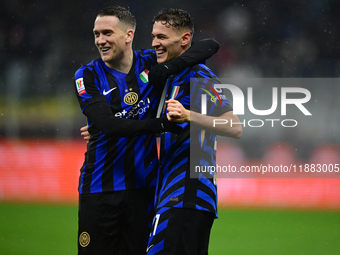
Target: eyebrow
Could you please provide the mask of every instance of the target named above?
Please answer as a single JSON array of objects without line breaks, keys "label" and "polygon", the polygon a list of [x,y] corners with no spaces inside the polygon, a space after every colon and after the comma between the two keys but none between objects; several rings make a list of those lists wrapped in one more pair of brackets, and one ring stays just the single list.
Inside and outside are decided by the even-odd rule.
[{"label": "eyebrow", "polygon": [[169,37],[165,34],[161,33],[155,34],[151,33],[152,38],[153,37],[157,37],[155,36],[160,37],[158,36]]},{"label": "eyebrow", "polygon": [[105,29],[103,30],[93,30],[93,33],[101,33],[114,32],[113,30],[109,29]]}]

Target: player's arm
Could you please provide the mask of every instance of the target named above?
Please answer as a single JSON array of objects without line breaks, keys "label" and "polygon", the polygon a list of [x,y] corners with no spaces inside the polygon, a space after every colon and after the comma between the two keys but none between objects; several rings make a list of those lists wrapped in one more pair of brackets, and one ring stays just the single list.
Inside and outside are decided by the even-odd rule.
[{"label": "player's arm", "polygon": [[239,120],[237,116],[233,114],[233,111],[228,111],[217,117],[203,115],[199,113],[185,109],[183,105],[179,101],[172,99],[166,101],[167,105],[168,115],[169,120],[176,123],[180,123],[189,122],[201,128],[211,132],[217,135],[235,138],[238,139],[242,136],[242,127]]},{"label": "player's arm", "polygon": [[[203,39],[192,43],[191,47],[178,57],[169,62],[171,67],[175,69],[177,66],[177,72],[176,73],[188,67],[191,67],[198,64],[202,63],[219,51],[220,45],[216,40],[211,38],[206,38],[208,39]],[[172,67],[173,65],[176,66],[176,67]]]},{"label": "player's arm", "polygon": [[95,126],[107,136],[110,137],[128,137],[167,132],[179,133],[182,129],[174,123],[169,121],[166,116],[159,118],[150,119],[144,120],[134,120],[116,117],[112,113],[111,109],[106,101],[102,101],[91,104],[85,108],[83,112]]},{"label": "player's arm", "polygon": [[220,44],[215,40],[211,38],[203,39],[192,43],[191,47],[178,57],[168,62],[155,65],[151,70],[148,76],[150,85],[163,86],[166,80],[170,75],[178,73],[188,67],[191,67],[196,65],[202,63],[213,55],[219,50]]},{"label": "player's arm", "polygon": [[125,137],[138,136],[148,134],[168,132],[178,133],[182,130],[176,124],[172,123],[165,117],[155,119],[141,120],[133,120],[115,117],[110,107],[105,98],[98,89],[98,79],[89,67],[81,67],[75,74],[76,94],[81,108],[84,115],[87,116],[94,128],[102,132],[109,137]]},{"label": "player's arm", "polygon": [[99,79],[89,67],[85,66],[77,70],[75,74],[76,95],[83,113],[89,119],[91,124],[93,124],[94,129],[102,132],[109,137],[127,137],[158,133],[169,132],[178,133],[182,130],[177,125],[171,122],[165,117],[155,119],[141,120],[133,120],[115,117],[105,97],[100,92],[98,89]]}]

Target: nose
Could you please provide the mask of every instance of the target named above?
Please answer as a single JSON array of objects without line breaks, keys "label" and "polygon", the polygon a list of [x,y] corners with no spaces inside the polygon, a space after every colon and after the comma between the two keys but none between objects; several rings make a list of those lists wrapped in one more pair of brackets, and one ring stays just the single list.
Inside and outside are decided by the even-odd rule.
[{"label": "nose", "polygon": [[159,41],[155,36],[152,41],[152,47],[155,47],[153,48],[158,47],[160,46],[160,42]]},{"label": "nose", "polygon": [[98,44],[105,44],[106,42],[105,36],[103,34],[99,34],[96,38],[97,45]]}]

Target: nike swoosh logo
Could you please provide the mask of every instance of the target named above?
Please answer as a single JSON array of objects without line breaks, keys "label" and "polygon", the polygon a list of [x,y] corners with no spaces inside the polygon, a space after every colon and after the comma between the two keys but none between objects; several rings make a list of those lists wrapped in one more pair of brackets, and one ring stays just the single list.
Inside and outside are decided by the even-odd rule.
[{"label": "nike swoosh logo", "polygon": [[103,95],[107,95],[112,91],[118,87],[116,87],[111,89],[108,91],[103,90],[105,91],[103,91]]},{"label": "nike swoosh logo", "polygon": [[146,253],[150,250],[150,248],[154,246],[155,245],[151,245],[147,248]]}]

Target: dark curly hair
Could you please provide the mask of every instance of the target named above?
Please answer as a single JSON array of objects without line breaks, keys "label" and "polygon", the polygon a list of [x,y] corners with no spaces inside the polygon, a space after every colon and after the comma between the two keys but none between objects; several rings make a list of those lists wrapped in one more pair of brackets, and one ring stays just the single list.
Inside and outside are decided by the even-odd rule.
[{"label": "dark curly hair", "polygon": [[114,6],[112,7],[107,7],[98,12],[96,17],[111,16],[115,16],[122,22],[130,26],[134,29],[136,28],[136,20],[134,16],[130,11],[123,7],[119,6]]},{"label": "dark curly hair", "polygon": [[172,26],[177,29],[180,30],[184,29],[188,29],[192,37],[194,33],[194,24],[192,19],[189,13],[185,11],[180,9],[166,8],[167,9],[163,9],[157,14],[156,14],[152,22],[153,25],[156,22],[160,22],[167,27],[171,27]]}]

